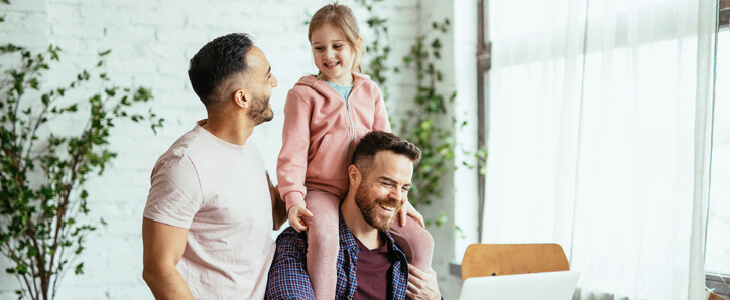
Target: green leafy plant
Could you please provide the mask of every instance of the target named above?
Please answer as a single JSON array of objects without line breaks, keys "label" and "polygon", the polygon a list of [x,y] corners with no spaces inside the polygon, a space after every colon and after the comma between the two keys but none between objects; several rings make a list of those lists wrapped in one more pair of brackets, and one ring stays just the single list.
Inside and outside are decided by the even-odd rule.
[{"label": "green leafy plant", "polygon": [[[49,72],[53,61],[59,61],[60,48],[52,45],[39,54],[12,44],[0,46],[0,53],[4,58],[15,57],[19,59],[17,66],[9,67],[3,66],[3,76],[0,81],[0,140],[2,144],[0,152],[0,251],[12,264],[5,271],[17,278],[21,286],[16,292],[19,298],[53,299],[60,282],[67,271],[82,275],[85,264],[80,261],[87,235],[96,229],[97,224],[105,225],[103,218],[98,221],[90,220],[88,203],[90,196],[84,184],[90,177],[101,175],[107,165],[117,154],[109,149],[110,130],[119,120],[127,119],[136,122],[147,121],[154,132],[164,122],[149,110],[145,113],[134,113],[138,107],[154,99],[148,88],[119,87],[101,70],[110,50],[99,53],[97,64],[89,71],[82,69],[68,85],[55,88],[43,88],[44,75]],[[69,128],[57,130],[57,121],[71,119],[85,126],[77,132],[70,132]],[[83,93],[82,86],[87,90],[94,89],[99,91],[81,101],[75,96]]]},{"label": "green leafy plant", "polygon": [[[415,207],[430,204],[433,200],[441,195],[440,180],[441,176],[453,162],[454,156],[454,144],[449,131],[437,121],[447,113],[446,98],[437,91],[437,83],[443,80],[443,73],[436,68],[435,60],[440,59],[441,42],[438,38],[434,39],[429,48],[424,45],[427,35],[419,35],[402,62],[405,68],[414,67],[417,78],[416,93],[413,107],[406,113],[406,117],[400,119],[400,124],[394,128],[399,134],[415,144],[422,150],[422,160],[414,170],[413,179],[413,187],[410,193],[409,199]],[[380,17],[378,13],[374,11],[374,5],[383,0],[357,0],[358,3],[366,8],[370,14],[367,20],[368,25],[374,32],[374,38],[367,46],[369,60],[365,66],[365,72],[371,75],[372,79],[385,91],[388,86],[388,71],[400,72],[400,67],[390,67],[389,57],[391,49],[388,43],[388,34],[387,19]],[[445,20],[443,24],[434,23],[433,28],[444,34],[448,30],[449,21]],[[425,220],[430,224],[435,224],[439,226],[448,220],[442,212],[439,217],[434,220]],[[448,97],[449,101],[454,101],[455,92]],[[384,97],[387,101],[388,94],[384,91]]]},{"label": "green leafy plant", "polygon": [[387,80],[387,73],[392,69],[389,65],[388,59],[391,49],[388,43],[388,34],[387,19],[380,17],[378,13],[374,11],[374,5],[384,0],[357,0],[358,3],[367,9],[370,15],[366,21],[369,27],[373,30],[374,36],[370,41],[366,43],[366,48],[368,53],[369,61],[365,67],[368,74],[372,77],[373,81],[382,85],[381,89],[387,89],[387,85],[383,85]]},{"label": "green leafy plant", "polygon": [[[413,177],[414,183],[410,199],[414,205],[431,204],[434,199],[441,197],[441,176],[454,166],[455,150],[452,130],[455,120],[448,115],[448,104],[453,103],[456,96],[456,91],[446,94],[438,90],[438,83],[443,81],[444,75],[437,67],[437,61],[441,59],[441,51],[442,45],[438,36],[429,39],[429,35],[418,35],[408,54],[403,59],[404,66],[414,68],[416,72],[416,91],[413,108],[406,113],[406,117],[401,119],[400,134],[418,146],[422,151],[422,158],[420,163],[415,167]],[[450,22],[446,18],[442,23],[433,22],[431,35],[447,32]],[[435,221],[438,226],[445,220],[441,217]]]},{"label": "green leafy plant", "polygon": [[[445,76],[438,66],[438,62],[441,58],[442,43],[439,37],[447,33],[450,27],[450,22],[447,18],[441,22],[433,22],[427,34],[417,36],[407,55],[403,57],[400,66],[390,61],[391,48],[389,44],[387,19],[383,18],[374,10],[375,4],[383,0],[357,0],[356,2],[366,8],[370,14],[367,23],[374,33],[374,39],[367,45],[369,62],[364,65],[365,70],[384,91],[384,99],[388,101],[388,73],[399,72],[403,69],[413,68],[416,76],[416,89],[412,107],[394,128],[402,136],[408,139],[422,149],[422,160],[414,170],[413,179],[414,183],[409,198],[414,206],[428,205],[441,196],[441,176],[454,166],[455,152],[458,147],[453,138],[453,131],[457,121],[449,115],[449,109],[456,96],[456,91],[445,93],[438,89],[438,83],[443,81]],[[462,150],[464,155],[475,157],[476,163],[461,162],[463,166],[471,169],[478,168],[480,173],[485,174],[487,152],[484,148],[473,152]],[[443,212],[436,217],[426,219],[427,224],[440,226],[449,220]],[[457,227],[454,232],[463,238],[463,232]],[[469,122],[463,121],[460,126],[466,126]]]},{"label": "green leafy plant", "polygon": [[[417,36],[407,55],[402,59],[402,68],[414,68],[416,79],[416,90],[412,107],[394,128],[399,134],[415,144],[422,150],[422,159],[413,172],[413,187],[408,198],[414,206],[428,205],[441,196],[441,176],[453,166],[455,146],[451,129],[455,122],[448,114],[448,103],[453,103],[456,96],[456,92],[445,95],[438,88],[438,83],[443,81],[444,75],[437,67],[437,61],[441,59],[441,41],[437,35],[447,33],[450,23],[448,18],[441,23],[433,22],[430,33]],[[384,97],[387,102],[388,75],[390,71],[400,72],[401,68],[389,61],[391,50],[389,44],[387,20],[374,11],[374,5],[383,0],[357,0],[358,3],[366,8],[370,14],[367,23],[374,33],[374,38],[367,46],[369,60],[364,69],[384,91]],[[449,220],[443,212],[437,218],[427,218],[426,223],[441,226]]]}]

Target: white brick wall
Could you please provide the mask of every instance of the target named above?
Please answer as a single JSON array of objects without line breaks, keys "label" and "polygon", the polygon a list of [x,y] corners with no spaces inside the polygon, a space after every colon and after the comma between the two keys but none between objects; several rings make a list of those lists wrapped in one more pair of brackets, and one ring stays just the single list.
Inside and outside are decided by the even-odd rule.
[{"label": "white brick wall", "polygon": [[[166,150],[173,141],[193,127],[195,121],[205,117],[205,110],[190,87],[187,75],[188,61],[203,44],[218,36],[232,32],[246,32],[253,36],[257,45],[265,52],[280,85],[273,90],[271,105],[276,115],[273,121],[257,127],[252,138],[262,150],[266,167],[273,173],[276,165],[276,156],[281,144],[282,109],[286,92],[300,76],[316,72],[307,40],[307,27],[302,23],[319,8],[330,1],[259,0],[11,0],[12,6],[0,5],[0,15],[5,15],[6,22],[0,25],[0,41],[41,49],[52,43],[62,48],[61,63],[48,78],[52,87],[67,82],[79,69],[93,66],[98,51],[112,49],[105,71],[119,85],[142,85],[151,87],[156,100],[151,107],[167,121],[156,137],[145,127],[132,124],[119,124],[112,133],[112,149],[119,154],[102,177],[90,180],[87,185],[91,196],[90,207],[93,219],[104,218],[109,225],[98,230],[89,237],[83,258],[86,274],[81,276],[67,275],[62,284],[59,299],[153,299],[151,294],[141,278],[141,217],[149,186],[149,174],[158,156]],[[420,0],[389,0],[377,5],[377,10],[390,19],[390,32],[393,62],[397,64],[410,45],[419,23],[421,8],[435,5],[422,5]],[[459,284],[448,275],[447,262],[453,260],[454,245],[452,232],[448,229],[436,234],[438,247],[450,247],[436,252],[451,255],[435,260],[445,298],[456,298]],[[398,85],[389,87],[392,96],[389,104],[391,112],[399,111],[397,104],[411,97],[411,91],[397,86],[412,86],[412,75],[407,72],[389,79]],[[0,299],[14,299],[15,279],[2,272],[0,276]],[[364,31],[368,28],[366,22],[367,12],[353,1],[341,1],[354,9]],[[449,7],[461,1],[426,1]],[[445,200],[449,213],[453,215],[451,200]],[[0,270],[8,263],[0,258]],[[88,96],[95,86],[90,86],[84,96]],[[445,11],[453,18],[453,7]],[[455,59],[453,48],[448,60]],[[451,75],[450,87],[456,88]],[[364,32],[364,39],[370,38],[370,33]]]}]

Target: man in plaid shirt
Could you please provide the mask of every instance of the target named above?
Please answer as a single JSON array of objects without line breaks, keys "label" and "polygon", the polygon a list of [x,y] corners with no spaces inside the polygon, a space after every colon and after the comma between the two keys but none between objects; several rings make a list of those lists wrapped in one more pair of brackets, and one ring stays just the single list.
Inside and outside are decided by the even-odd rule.
[{"label": "man in plaid shirt", "polygon": [[[420,158],[420,150],[408,141],[390,133],[376,131],[368,134],[360,141],[353,155],[353,163],[348,169],[350,188],[340,207],[338,273],[336,299],[406,299],[441,299],[435,273],[432,269],[427,273],[408,266],[405,255],[397,246],[388,230],[407,197],[414,165]],[[298,233],[291,226],[277,237],[277,249],[269,272],[266,294],[266,299],[315,299],[307,269],[307,256],[308,240],[306,232]]]}]

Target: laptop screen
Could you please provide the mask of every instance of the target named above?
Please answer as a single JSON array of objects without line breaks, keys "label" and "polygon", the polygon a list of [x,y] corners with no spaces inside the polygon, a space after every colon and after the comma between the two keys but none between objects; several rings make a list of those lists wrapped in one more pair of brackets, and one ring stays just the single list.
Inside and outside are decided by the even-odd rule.
[{"label": "laptop screen", "polygon": [[536,299],[549,300],[570,300],[574,294],[579,276],[579,272],[575,271],[561,271],[557,272],[547,272],[497,276],[477,277],[469,278],[463,282],[459,300],[532,300]]}]

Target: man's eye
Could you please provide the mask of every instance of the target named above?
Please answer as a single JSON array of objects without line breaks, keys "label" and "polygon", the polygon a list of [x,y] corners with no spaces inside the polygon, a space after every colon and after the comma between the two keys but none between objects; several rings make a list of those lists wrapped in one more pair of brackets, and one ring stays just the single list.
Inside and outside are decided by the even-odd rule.
[{"label": "man's eye", "polygon": [[393,185],[392,183],[386,182],[381,182],[382,185],[386,187],[392,187]]},{"label": "man's eye", "polygon": [[407,193],[408,192],[410,191],[410,188],[405,188],[405,186],[402,190]]}]

